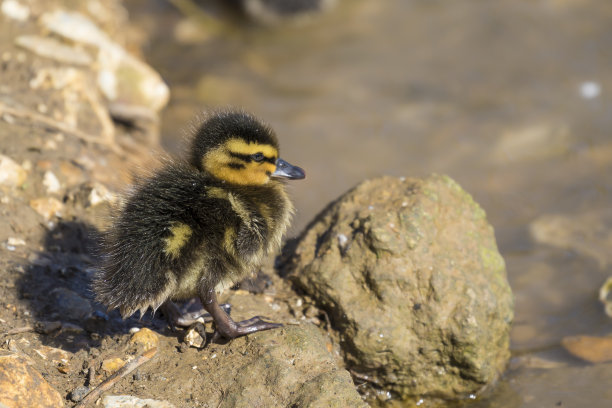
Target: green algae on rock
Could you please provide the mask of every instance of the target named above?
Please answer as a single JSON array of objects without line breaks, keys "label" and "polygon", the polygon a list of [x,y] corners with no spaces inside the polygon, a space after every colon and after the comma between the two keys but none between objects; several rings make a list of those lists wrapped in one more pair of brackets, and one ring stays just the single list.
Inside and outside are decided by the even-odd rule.
[{"label": "green algae on rock", "polygon": [[385,177],[364,181],[326,208],[311,224],[299,238],[286,270],[291,280],[329,313],[334,329],[338,332],[347,365],[355,373],[402,398],[426,397],[451,399],[477,392],[496,379],[504,368],[509,357],[509,332],[513,314],[513,298],[507,281],[504,261],[498,251],[492,227],[487,222],[485,213],[469,194],[447,176],[432,175],[424,180]]}]

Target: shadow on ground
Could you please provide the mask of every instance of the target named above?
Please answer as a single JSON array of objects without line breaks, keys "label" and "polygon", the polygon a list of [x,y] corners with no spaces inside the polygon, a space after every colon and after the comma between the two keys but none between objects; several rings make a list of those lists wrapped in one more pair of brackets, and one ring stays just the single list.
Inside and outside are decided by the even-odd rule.
[{"label": "shadow on ground", "polygon": [[143,319],[131,318],[123,320],[117,311],[108,312],[104,306],[96,302],[91,287],[91,283],[99,255],[95,253],[102,234],[94,227],[82,221],[60,221],[46,233],[43,250],[35,255],[25,268],[25,275],[16,283],[21,297],[27,301],[32,315],[37,322],[35,329],[42,334],[41,340],[49,346],[57,347],[73,352],[100,346],[100,341],[107,335],[126,333],[132,327],[148,327],[156,331],[166,334],[167,328],[164,321],[147,314]]}]

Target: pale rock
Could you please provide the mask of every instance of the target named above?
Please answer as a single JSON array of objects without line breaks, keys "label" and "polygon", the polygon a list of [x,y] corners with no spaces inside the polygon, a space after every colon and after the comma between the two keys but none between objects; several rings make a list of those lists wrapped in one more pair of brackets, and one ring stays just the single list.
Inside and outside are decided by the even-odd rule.
[{"label": "pale rock", "polygon": [[43,37],[36,35],[23,35],[15,38],[15,44],[28,50],[39,56],[52,59],[64,63],[83,66],[90,66],[93,62],[93,58],[86,52],[82,50],[65,44],[57,40],[51,38]]},{"label": "pale rock", "polygon": [[88,206],[94,207],[95,206],[106,202],[113,203],[117,201],[117,196],[110,191],[109,191],[107,187],[100,183],[94,183],[88,197]]},{"label": "pale rock", "polygon": [[175,406],[166,401],[162,401],[150,399],[142,399],[137,397],[125,395],[120,395],[116,396],[105,396],[102,402],[105,408],[175,408]]},{"label": "pale rock", "polygon": [[44,27],[54,33],[77,43],[83,44],[97,48],[98,84],[99,89],[111,103],[119,100],[128,105],[144,105],[157,112],[166,105],[169,99],[169,89],[158,73],[149,66],[136,58],[115,42],[91,20],[80,13],[59,10],[43,14],[41,21]]},{"label": "pale rock", "polygon": [[0,155],[0,185],[12,187],[19,187],[26,181],[27,177],[27,172],[24,168],[7,156]]},{"label": "pale rock", "polygon": [[185,336],[183,341],[191,347],[200,348],[204,347],[206,343],[206,339],[205,328],[203,324],[198,322],[191,326],[188,330]]},{"label": "pale rock", "polygon": [[14,354],[8,354],[10,355],[0,356],[0,406],[4,406],[10,408],[33,407],[42,408],[49,408],[64,407],[63,397],[44,379],[42,375],[26,362],[22,357]]},{"label": "pale rock", "polygon": [[13,237],[9,237],[7,240],[7,245],[14,246],[21,246],[26,245],[26,241],[24,239],[20,238]]},{"label": "pale rock", "polygon": [[43,178],[43,184],[46,188],[48,194],[52,194],[57,193],[61,190],[61,184],[60,182],[53,172],[49,171],[46,171]]},{"label": "pale rock", "polygon": [[47,220],[51,219],[54,216],[61,216],[62,211],[65,206],[60,201],[55,198],[51,197],[43,197],[39,198],[30,200],[29,205],[33,209]]},{"label": "pale rock", "polygon": [[19,2],[15,0],[4,0],[0,8],[3,14],[9,18],[21,22],[25,21],[29,18],[30,14],[30,10],[28,6],[24,5]]}]

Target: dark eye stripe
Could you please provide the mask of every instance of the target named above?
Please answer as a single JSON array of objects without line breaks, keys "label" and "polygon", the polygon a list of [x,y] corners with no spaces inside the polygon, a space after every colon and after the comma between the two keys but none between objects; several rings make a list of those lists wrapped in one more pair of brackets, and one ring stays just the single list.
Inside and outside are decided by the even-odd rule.
[{"label": "dark eye stripe", "polygon": [[235,169],[242,169],[246,168],[246,166],[240,163],[237,163],[231,162],[226,165],[229,167]]},{"label": "dark eye stripe", "polygon": [[[252,160],[253,162],[251,155],[243,154],[232,152],[230,150],[229,154],[231,157],[236,158],[243,161],[249,164]],[[262,162],[267,162],[273,164],[277,163],[276,162],[276,158],[271,158],[264,156],[264,158]]]}]

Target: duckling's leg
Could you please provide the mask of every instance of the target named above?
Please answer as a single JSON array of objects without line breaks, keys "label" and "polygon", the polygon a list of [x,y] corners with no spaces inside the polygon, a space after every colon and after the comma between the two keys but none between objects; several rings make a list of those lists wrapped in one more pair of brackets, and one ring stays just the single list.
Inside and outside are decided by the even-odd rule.
[{"label": "duckling's leg", "polygon": [[209,289],[203,288],[200,294],[201,300],[204,307],[212,317],[215,324],[216,333],[227,339],[232,339],[244,335],[259,331],[272,329],[282,327],[282,324],[263,321],[260,316],[256,316],[250,319],[239,322],[235,322],[218,304],[216,293],[214,289]]},{"label": "duckling's leg", "polygon": [[[166,319],[173,329],[177,327],[188,327],[198,322],[206,323],[213,321],[212,316],[203,308],[199,310],[190,312],[182,312],[174,302],[168,300],[160,307]],[[231,312],[231,306],[228,304],[223,304],[219,307],[228,314]]]}]

